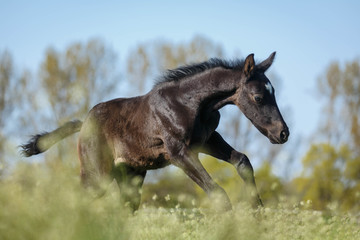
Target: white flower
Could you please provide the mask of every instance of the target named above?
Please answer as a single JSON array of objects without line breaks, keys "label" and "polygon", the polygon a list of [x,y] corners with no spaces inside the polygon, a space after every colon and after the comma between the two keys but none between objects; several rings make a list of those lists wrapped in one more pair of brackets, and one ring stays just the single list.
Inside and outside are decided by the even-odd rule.
[{"label": "white flower", "polygon": [[167,201],[170,201],[170,195],[168,193],[165,197],[166,202]]},{"label": "white flower", "polygon": [[155,193],[152,198],[153,201],[155,201],[159,198],[158,197]]}]

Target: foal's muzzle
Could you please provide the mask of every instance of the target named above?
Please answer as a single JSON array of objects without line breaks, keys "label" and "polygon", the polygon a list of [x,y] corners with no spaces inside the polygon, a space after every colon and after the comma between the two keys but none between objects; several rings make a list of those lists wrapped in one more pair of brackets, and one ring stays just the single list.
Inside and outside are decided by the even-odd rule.
[{"label": "foal's muzzle", "polygon": [[290,134],[289,131],[290,130],[286,127],[285,129],[281,131],[280,135],[280,139],[281,143],[285,143],[287,141]]},{"label": "foal's muzzle", "polygon": [[288,127],[286,126],[280,131],[276,131],[276,133],[271,134],[268,137],[271,143],[276,144],[282,144],[286,142],[287,142],[289,135],[290,135]]}]

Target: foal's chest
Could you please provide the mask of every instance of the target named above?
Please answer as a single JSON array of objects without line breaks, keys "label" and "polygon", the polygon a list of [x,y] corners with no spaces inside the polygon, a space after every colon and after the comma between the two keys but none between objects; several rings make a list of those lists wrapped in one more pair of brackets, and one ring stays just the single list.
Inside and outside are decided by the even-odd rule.
[{"label": "foal's chest", "polygon": [[205,143],[210,137],[217,127],[219,123],[220,117],[220,113],[217,111],[215,111],[210,113],[201,115],[198,116],[195,122],[192,133],[191,144],[199,144],[201,145]]}]

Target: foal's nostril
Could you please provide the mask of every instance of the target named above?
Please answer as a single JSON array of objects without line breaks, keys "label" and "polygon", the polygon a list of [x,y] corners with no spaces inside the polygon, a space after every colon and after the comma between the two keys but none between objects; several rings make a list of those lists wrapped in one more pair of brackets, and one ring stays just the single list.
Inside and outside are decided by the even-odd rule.
[{"label": "foal's nostril", "polygon": [[280,134],[280,138],[282,141],[286,141],[288,139],[288,135],[289,135],[288,131],[284,130],[283,131],[282,130]]}]

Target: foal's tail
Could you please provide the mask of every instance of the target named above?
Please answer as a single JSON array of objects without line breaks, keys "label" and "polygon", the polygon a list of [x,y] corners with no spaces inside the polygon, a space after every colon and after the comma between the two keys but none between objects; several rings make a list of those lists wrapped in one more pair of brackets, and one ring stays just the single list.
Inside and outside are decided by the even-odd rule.
[{"label": "foal's tail", "polygon": [[83,122],[79,120],[76,120],[68,122],[62,126],[51,132],[46,132],[32,136],[28,143],[25,144],[20,146],[22,148],[21,153],[23,156],[28,157],[44,152],[47,150],[56,143],[64,138],[73,134],[80,131]]}]

